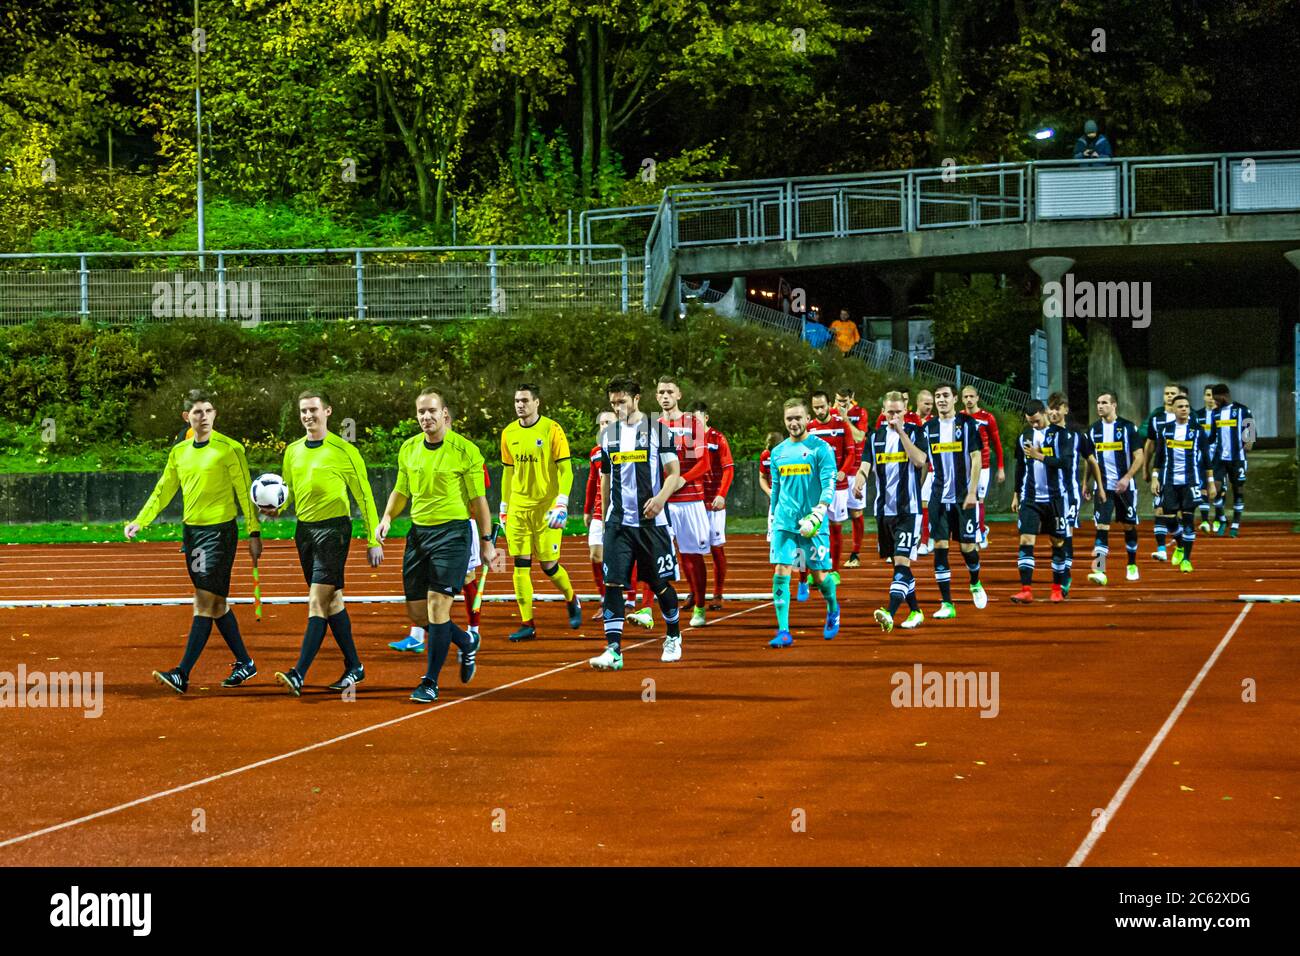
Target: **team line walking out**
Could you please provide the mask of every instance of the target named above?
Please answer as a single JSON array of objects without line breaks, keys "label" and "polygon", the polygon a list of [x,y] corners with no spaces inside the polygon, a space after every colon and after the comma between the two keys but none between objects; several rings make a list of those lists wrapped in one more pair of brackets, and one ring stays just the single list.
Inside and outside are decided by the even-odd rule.
[{"label": "team line walking out", "polygon": [[[154,490],[124,534],[131,541],[182,492],[183,555],[194,590],[190,630],[179,664],[153,673],[159,684],[183,695],[215,623],[234,659],[223,687],[240,687],[259,673],[228,600],[242,512],[253,567],[262,555],[261,520],[294,512],[294,542],[307,590],[307,616],[297,661],[274,677],[292,695],[301,696],[327,633],[333,635],[344,669],[328,690],[352,694],[366,676],[343,595],[354,504],[365,533],[367,563],[378,568],[393,521],[410,507],[411,524],[402,559],[403,590],[412,631],[389,647],[425,656],[425,672],[409,697],[417,703],[434,703],[450,646],[456,646],[462,684],[474,679],[481,645],[478,570],[502,572],[509,554],[520,625],[507,639],[516,644],[542,638],[534,617],[533,562],[563,599],[571,629],[583,626],[582,605],[560,555],[574,481],[568,435],[542,412],[541,387],[523,382],[513,392],[515,420],[502,431],[499,524],[494,528],[487,502],[488,472],[480,449],[453,430],[454,412],[437,388],[425,388],[414,400],[418,431],[398,451],[396,485],[380,514],[358,449],[328,429],[333,409],[323,390],[307,389],[297,397],[303,436],[286,447],[281,468],[285,493],[279,505],[254,505],[244,446],[214,429],[217,413],[212,394],[192,390],[183,403],[187,432],[173,447]],[[809,599],[810,581],[825,601],[824,640],[841,633],[841,571],[861,568],[863,514],[873,509],[879,557],[892,568],[887,599],[872,615],[882,631],[892,632],[900,607],[908,605],[901,628],[916,629],[927,619],[918,596],[918,559],[929,555],[938,599],[934,621],[956,619],[951,544],[956,541],[974,609],[988,606],[980,555],[989,543],[984,503],[993,476],[1004,479],[1003,450],[995,416],[981,408],[977,389],[942,382],[919,392],[915,411],[903,385],[886,391],[875,426],[849,386],[784,401],[781,432],[771,433],[759,462],[759,484],[766,495],[775,633],[770,648],[792,646],[791,606]],[[1189,574],[1199,532],[1236,537],[1241,531],[1248,456],[1254,445],[1253,417],[1224,384],[1208,386],[1197,410],[1180,383],[1170,382],[1142,429],[1121,415],[1115,391],[1097,394],[1095,422],[1077,429],[1064,394],[1028,403],[1015,445],[1012,508],[1019,534],[1017,605],[1033,603],[1041,536],[1050,542],[1050,603],[1067,601],[1073,581],[1074,545],[1085,503],[1092,503],[1094,528],[1088,584],[1106,588],[1114,525],[1123,528],[1125,582],[1139,582],[1140,487],[1153,494],[1155,560]],[[589,661],[596,670],[622,669],[624,624],[654,628],[656,604],[664,627],[660,660],[671,664],[684,658],[682,615],[697,629],[725,602],[727,500],[736,470],[728,441],[701,400],[683,410],[681,384],[663,375],[655,382],[656,418],[641,411],[642,388],[633,377],[615,378],[606,387],[609,408],[598,412],[582,513],[607,647]],[[454,599],[464,594],[467,630],[451,621]],[[849,559],[840,561],[843,523],[853,525]],[[715,585],[710,603],[706,559],[711,559]],[[1227,486],[1233,489],[1232,518],[1226,515]],[[497,529],[504,529],[505,550],[496,549]],[[685,603],[676,586],[685,573]]]}]

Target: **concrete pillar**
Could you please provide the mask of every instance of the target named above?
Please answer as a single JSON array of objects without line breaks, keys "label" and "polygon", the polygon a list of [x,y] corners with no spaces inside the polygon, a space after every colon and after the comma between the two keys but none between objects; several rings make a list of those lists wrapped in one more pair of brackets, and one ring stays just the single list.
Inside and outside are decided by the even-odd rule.
[{"label": "concrete pillar", "polygon": [[[1061,315],[1049,316],[1045,307],[1043,313],[1043,325],[1048,341],[1048,367],[1049,391],[1065,391],[1064,367],[1064,342],[1063,319]],[[1043,287],[1053,282],[1060,283],[1062,278],[1074,264],[1076,260],[1066,257],[1049,256],[1031,259],[1028,264],[1038,276]],[[1046,303],[1045,294],[1040,290],[1040,295]]]},{"label": "concrete pillar", "polygon": [[[1293,357],[1295,372],[1292,390],[1294,407],[1295,437],[1295,457],[1300,462],[1300,337],[1293,334],[1295,342],[1296,353]],[[1291,265],[1300,271],[1300,249],[1294,249],[1283,254]],[[1298,500],[1300,500],[1300,471],[1297,471],[1297,482]]]},{"label": "concrete pillar", "polygon": [[664,299],[660,307],[659,314],[660,321],[670,328],[674,327],[677,323],[679,316],[684,314],[684,307],[681,295],[681,277],[679,272],[673,268]]},{"label": "concrete pillar", "polygon": [[891,340],[892,348],[906,353],[910,351],[909,312],[911,294],[921,277],[920,273],[912,271],[886,271],[880,273],[880,277],[890,290]]},{"label": "concrete pillar", "polygon": [[1087,339],[1089,344],[1087,395],[1089,404],[1087,408],[1079,410],[1078,418],[1089,421],[1093,416],[1092,402],[1102,390],[1113,390],[1118,400],[1120,415],[1140,426],[1147,411],[1145,390],[1134,383],[1128,372],[1121,347],[1110,323],[1104,319],[1090,319],[1087,324]]}]

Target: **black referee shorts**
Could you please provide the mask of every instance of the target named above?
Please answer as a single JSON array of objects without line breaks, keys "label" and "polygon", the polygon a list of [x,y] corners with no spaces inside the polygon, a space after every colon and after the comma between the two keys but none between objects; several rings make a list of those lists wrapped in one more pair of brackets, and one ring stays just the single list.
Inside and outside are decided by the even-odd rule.
[{"label": "black referee shorts", "polygon": [[1123,524],[1136,526],[1139,522],[1137,508],[1137,490],[1131,483],[1128,490],[1122,494],[1108,489],[1104,503],[1098,498],[1094,498],[1094,517],[1096,523],[1110,525],[1113,519]]},{"label": "black referee shorts", "polygon": [[1162,487],[1159,500],[1159,506],[1164,516],[1171,516],[1195,511],[1201,503],[1203,498],[1200,487],[1186,485],[1167,485]]},{"label": "black referee shorts", "polygon": [[632,567],[636,567],[640,581],[652,582],[675,579],[677,574],[675,554],[667,526],[653,525],[627,526],[606,521],[603,539],[603,574],[607,586],[625,588],[630,584]]},{"label": "black referee shorts", "polygon": [[294,539],[303,573],[308,584],[326,584],[341,590],[344,586],[345,567],[352,539],[352,526],[350,517],[341,516],[314,522],[299,521],[296,526]]},{"label": "black referee shorts", "polygon": [[965,509],[955,504],[931,504],[930,509],[930,537],[937,541],[949,540],[956,538],[959,544],[976,544],[978,536],[978,527],[977,508]]},{"label": "black referee shorts", "polygon": [[424,601],[431,591],[453,597],[462,590],[470,557],[472,534],[469,523],[462,518],[432,526],[413,525],[407,535],[403,557],[403,584],[406,601]]},{"label": "black referee shorts", "polygon": [[1071,524],[1064,505],[1055,501],[1043,502],[1021,502],[1018,515],[1018,532],[1022,535],[1035,535],[1046,533],[1053,537],[1063,539],[1070,536]]},{"label": "black referee shorts", "polygon": [[232,518],[227,522],[215,525],[183,525],[182,549],[185,555],[189,576],[195,588],[216,594],[224,598],[229,596],[231,575],[238,543],[238,529],[236,520]]}]

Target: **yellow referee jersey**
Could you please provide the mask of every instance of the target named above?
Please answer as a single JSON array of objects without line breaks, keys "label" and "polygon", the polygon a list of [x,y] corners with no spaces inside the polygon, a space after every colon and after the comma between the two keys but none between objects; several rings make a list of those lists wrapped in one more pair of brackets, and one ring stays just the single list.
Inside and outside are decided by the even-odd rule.
[{"label": "yellow referee jersey", "polygon": [[305,436],[287,446],[284,454],[282,472],[289,494],[286,504],[293,502],[298,520],[312,522],[341,517],[350,517],[349,492],[357,503],[365,526],[368,547],[379,546],[375,531],[378,521],[375,502],[362,456],[353,445],[334,433],[328,432],[320,442],[311,441]]},{"label": "yellow referee jersey", "polygon": [[164,470],[151,494],[134,521],[144,528],[165,509],[179,488],[183,497],[183,523],[191,525],[211,525],[224,523],[235,517],[237,509],[242,510],[248,531],[260,531],[260,522],[250,496],[251,476],[242,444],[213,430],[208,440],[201,444],[192,440],[180,442],[172,447]]},{"label": "yellow referee jersey", "polygon": [[501,435],[501,462],[510,469],[508,507],[510,511],[522,510],[551,505],[558,494],[568,494],[572,485],[572,471],[569,445],[562,429],[555,421],[541,415],[532,426],[524,426],[517,420],[506,427]]},{"label": "yellow referee jersey", "polygon": [[412,523],[424,526],[436,525],[459,519],[466,520],[470,517],[467,501],[485,495],[484,456],[473,443],[456,433],[447,431],[441,443],[430,448],[422,432],[403,443],[398,456],[398,472],[395,491],[410,500]]}]

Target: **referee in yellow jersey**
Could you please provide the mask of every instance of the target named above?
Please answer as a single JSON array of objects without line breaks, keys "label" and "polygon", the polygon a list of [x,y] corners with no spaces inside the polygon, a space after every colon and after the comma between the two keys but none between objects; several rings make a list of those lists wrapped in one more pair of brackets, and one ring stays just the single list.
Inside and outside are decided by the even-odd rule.
[{"label": "referee in yellow jersey", "polygon": [[559,562],[562,536],[568,515],[568,502],[573,480],[569,445],[562,429],[555,421],[540,415],[540,390],[536,384],[522,383],[515,389],[514,408],[518,419],[505,428],[501,437],[502,482],[499,514],[506,531],[507,548],[514,557],[513,583],[521,617],[521,628],[508,636],[511,642],[530,641],[537,637],[533,616],[532,558],[536,555],[542,568],[565,598],[570,627],[577,630],[582,624],[581,606],[566,571]]},{"label": "referee in yellow jersey", "polygon": [[248,531],[248,552],[255,565],[262,552],[259,520],[251,499],[251,476],[242,445],[213,429],[217,412],[208,393],[190,393],[189,421],[194,436],[173,446],[161,477],[137,517],[125,526],[125,538],[131,540],[166,508],[179,488],[183,497],[183,545],[188,571],[194,587],[194,614],[183,657],[177,668],[152,672],[155,680],[179,694],[187,692],[189,675],[207,643],[213,620],[235,657],[230,676],[221,682],[223,687],[239,687],[258,672],[242,640],[235,614],[226,602],[237,545],[236,500],[243,513]]},{"label": "referee in yellow jersey", "polygon": [[266,517],[275,517],[292,502],[297,520],[294,539],[303,573],[309,586],[307,625],[297,664],[286,672],[276,672],[275,677],[292,695],[300,697],[308,670],[322,644],[327,625],[342,653],[345,671],[328,689],[342,691],[364,680],[365,673],[354,643],[350,618],[345,606],[343,592],[346,562],[352,539],[352,523],[348,494],[357,502],[366,531],[369,564],[378,568],[385,556],[376,534],[378,519],[365,464],[356,447],[327,429],[332,409],[323,391],[310,389],[299,394],[298,405],[305,436],[285,447],[282,471],[289,495],[281,509],[259,509]]},{"label": "referee in yellow jersey", "polygon": [[[427,671],[409,699],[419,703],[433,703],[439,696],[438,677],[453,642],[461,651],[460,679],[465,684],[474,676],[479,639],[458,628],[449,617],[455,595],[462,589],[470,557],[472,534],[479,534],[483,559],[499,573],[504,563],[492,542],[491,516],[485,495],[483,455],[471,441],[450,430],[441,394],[434,388],[425,388],[416,399],[416,414],[422,433],[405,441],[399,450],[397,481],[375,533],[382,543],[395,519],[410,501],[412,522],[403,557],[403,585],[407,604],[425,597],[430,624],[426,641]],[[472,532],[468,519],[472,510],[478,526]]]}]

